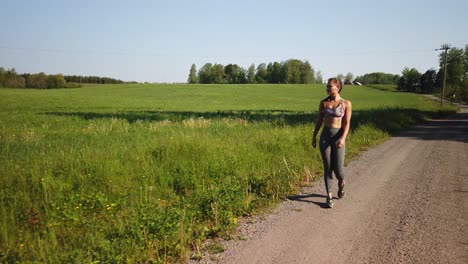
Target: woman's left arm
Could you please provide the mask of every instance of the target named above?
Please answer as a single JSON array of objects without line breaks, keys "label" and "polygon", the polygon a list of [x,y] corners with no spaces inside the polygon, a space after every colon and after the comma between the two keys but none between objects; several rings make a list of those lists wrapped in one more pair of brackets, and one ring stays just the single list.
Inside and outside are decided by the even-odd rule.
[{"label": "woman's left arm", "polygon": [[337,143],[337,147],[340,148],[344,146],[345,142],[349,132],[350,127],[350,123],[352,112],[352,106],[350,101],[346,100],[344,103],[345,107],[345,114],[342,120],[343,134],[339,141]]}]

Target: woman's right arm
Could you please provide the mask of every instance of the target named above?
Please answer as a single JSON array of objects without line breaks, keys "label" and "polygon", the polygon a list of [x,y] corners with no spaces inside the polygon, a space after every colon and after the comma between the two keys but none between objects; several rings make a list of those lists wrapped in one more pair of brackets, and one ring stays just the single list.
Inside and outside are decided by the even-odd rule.
[{"label": "woman's right arm", "polygon": [[322,125],[323,121],[322,106],[322,101],[319,105],[318,117],[317,118],[315,126],[313,133],[312,144],[313,147],[316,148],[316,138],[319,131]]}]

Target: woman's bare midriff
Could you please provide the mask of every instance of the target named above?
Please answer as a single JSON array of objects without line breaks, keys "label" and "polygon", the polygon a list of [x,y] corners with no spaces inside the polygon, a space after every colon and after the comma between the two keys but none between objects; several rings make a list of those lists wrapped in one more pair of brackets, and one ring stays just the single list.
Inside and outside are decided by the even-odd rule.
[{"label": "woman's bare midriff", "polygon": [[332,128],[341,128],[342,122],[342,118],[324,118],[324,123],[327,127]]}]

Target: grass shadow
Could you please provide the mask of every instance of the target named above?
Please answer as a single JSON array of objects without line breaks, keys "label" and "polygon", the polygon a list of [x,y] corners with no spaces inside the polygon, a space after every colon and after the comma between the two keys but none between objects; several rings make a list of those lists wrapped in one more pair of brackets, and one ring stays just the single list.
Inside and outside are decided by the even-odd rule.
[{"label": "grass shadow", "polygon": [[419,139],[436,141],[438,140],[455,141],[459,142],[468,143],[468,113],[455,113],[443,119],[434,119],[430,121],[425,122],[421,125],[416,126],[411,128],[412,129],[405,130],[395,135],[395,136],[400,137],[404,137],[417,138]]},{"label": "grass shadow", "polygon": [[[373,127],[379,130],[395,136],[419,138],[425,140],[451,140],[467,142],[467,137],[459,131],[468,131],[468,113],[455,113],[455,111],[425,111],[413,109],[397,108],[375,108],[377,109],[354,110],[351,122],[351,130],[355,130],[364,125]],[[190,119],[204,119],[208,120],[225,119],[241,119],[250,122],[266,122],[270,123],[274,126],[286,126],[309,125],[313,128],[317,116],[316,112],[281,110],[226,110],[214,112],[174,111],[137,111],[115,112],[46,112],[42,114],[69,117],[78,117],[85,120],[117,118],[127,120],[130,124],[140,120],[154,122],[168,120],[174,122],[180,122]],[[401,132],[413,127],[418,124],[426,124],[418,130],[413,130]],[[450,119],[438,120],[439,118],[450,115]],[[447,133],[435,133],[441,130],[448,131]],[[427,120],[432,118],[436,119],[428,122]]]}]

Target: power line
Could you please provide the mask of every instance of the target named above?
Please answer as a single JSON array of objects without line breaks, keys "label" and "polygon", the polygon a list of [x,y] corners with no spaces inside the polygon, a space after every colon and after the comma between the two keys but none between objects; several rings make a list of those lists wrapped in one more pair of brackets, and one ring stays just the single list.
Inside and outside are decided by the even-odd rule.
[{"label": "power line", "polygon": [[143,51],[119,50],[106,49],[98,50],[91,50],[48,48],[28,48],[22,47],[0,46],[0,49],[15,51],[28,52],[62,53],[65,54],[79,54],[81,55],[86,54],[93,55],[100,54],[104,55],[131,56],[165,57],[181,57],[216,58],[220,59],[225,58],[272,58],[280,56],[281,57],[302,57],[306,56],[311,57],[316,57],[351,56],[374,55],[397,54],[418,54],[430,52],[431,49],[396,50],[352,50],[337,52],[332,52],[328,54],[322,52],[318,54],[292,54],[288,56],[275,54],[251,54],[229,55],[199,55],[179,54],[159,53]]}]

